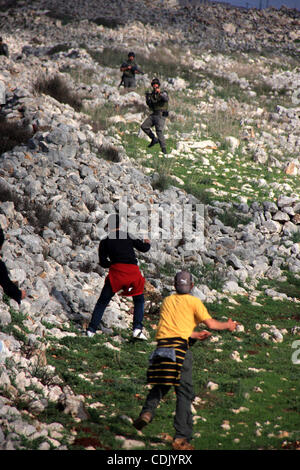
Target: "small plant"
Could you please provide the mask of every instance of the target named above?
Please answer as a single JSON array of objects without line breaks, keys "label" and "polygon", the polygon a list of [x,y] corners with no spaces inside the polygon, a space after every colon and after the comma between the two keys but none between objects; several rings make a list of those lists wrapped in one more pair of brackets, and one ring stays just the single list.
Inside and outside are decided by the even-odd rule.
[{"label": "small plant", "polygon": [[158,189],[160,191],[164,191],[169,188],[172,182],[172,181],[171,177],[167,174],[163,172],[161,172],[153,178],[152,186],[154,190]]},{"label": "small plant", "polygon": [[85,273],[89,273],[93,271],[94,266],[93,262],[89,259],[88,259],[84,261],[80,264],[79,270]]},{"label": "small plant", "polygon": [[82,66],[75,67],[67,65],[60,68],[60,72],[63,73],[68,73],[76,83],[82,83],[89,84],[93,83],[95,75],[95,70],[94,72],[93,68],[87,67],[80,67]]},{"label": "small plant", "polygon": [[300,243],[300,232],[298,231],[299,232],[294,232],[292,236],[292,239],[293,243]]},{"label": "small plant", "polygon": [[99,156],[104,159],[111,162],[116,163],[120,162],[122,159],[122,158],[119,151],[116,147],[112,146],[104,146],[106,147],[101,147],[99,150]]},{"label": "small plant", "polygon": [[36,233],[41,233],[45,226],[50,222],[52,217],[52,213],[51,208],[45,206],[37,201],[33,201],[28,197],[24,195],[21,196],[19,195],[8,187],[4,185],[0,185],[0,201],[5,202],[9,201],[14,203],[15,210],[22,213],[22,215],[26,217],[28,221],[34,228]]},{"label": "small plant", "polygon": [[224,139],[227,136],[231,136],[239,138],[241,129],[240,121],[235,114],[234,110],[234,106],[233,104],[231,110],[225,112],[225,111],[218,110],[212,114],[203,115],[203,119],[207,127],[207,135],[214,140],[220,141],[225,146]]},{"label": "small plant", "polygon": [[87,52],[90,54],[94,61],[105,67],[120,67],[121,64],[127,56],[128,52],[124,50],[117,48],[111,49],[113,48],[106,47],[100,52],[97,50],[95,50],[87,48]]},{"label": "small plant", "polygon": [[171,177],[172,169],[172,164],[170,160],[161,159],[156,157],[153,161],[153,165],[155,173],[152,177],[152,185],[153,189],[157,189],[160,191],[164,191],[170,187],[173,183],[172,176]]},{"label": "small plant", "polygon": [[83,112],[88,116],[87,121],[88,124],[91,125],[92,129],[95,133],[99,131],[107,130],[109,126],[109,118],[114,115],[115,107],[110,103],[108,103],[103,106],[100,106],[88,108],[84,108]]},{"label": "small plant", "polygon": [[196,265],[192,265],[190,268],[190,272],[197,278],[199,283],[207,285],[211,289],[222,290],[225,280],[226,274],[224,268],[216,266],[216,265],[212,263],[210,264],[206,264],[202,266]]},{"label": "small plant", "polygon": [[65,52],[69,50],[70,48],[71,47],[67,44],[63,43],[64,44],[58,44],[54,46],[48,51],[48,55],[51,55],[49,56],[56,54],[60,52]]},{"label": "small plant", "polygon": [[76,111],[80,111],[82,107],[82,101],[74,92],[70,90],[68,85],[66,81],[60,76],[57,75],[53,77],[42,76],[38,78],[34,85],[34,91],[39,94],[47,94],[51,96],[61,103],[67,104],[73,107]]},{"label": "small plant", "polygon": [[84,235],[84,231],[81,227],[79,222],[74,220],[67,216],[62,218],[60,222],[60,227],[63,231],[65,233],[70,236],[71,240],[74,245],[77,245]]},{"label": "small plant", "polygon": [[33,135],[33,130],[29,130],[27,126],[16,121],[12,121],[10,122],[6,121],[3,117],[0,117],[0,155],[12,149],[18,145],[26,144]]},{"label": "small plant", "polygon": [[60,13],[60,12],[55,10],[51,10],[46,13],[47,16],[51,18],[56,20],[60,20],[62,23],[62,25],[65,25],[72,22],[74,19],[73,17],[64,13]]},{"label": "small plant", "polygon": [[200,203],[209,205],[212,201],[212,197],[210,195],[207,191],[205,185],[200,182],[196,181],[195,182],[191,181],[188,181],[185,185],[184,187],[185,191],[189,194],[191,194],[198,199]]},{"label": "small plant", "polygon": [[242,214],[236,214],[232,212],[226,211],[222,214],[218,214],[218,218],[225,226],[229,226],[233,228],[237,228],[239,224],[241,224],[245,225],[250,222],[251,219]]},{"label": "small plant", "polygon": [[95,24],[100,25],[101,25],[108,28],[113,29],[117,28],[118,26],[122,26],[125,24],[114,18],[98,17],[92,20]]},{"label": "small plant", "polygon": [[37,202],[32,201],[26,198],[24,202],[25,204],[23,210],[25,210],[28,222],[40,233],[44,227],[48,225],[51,220],[52,213],[50,208],[48,208],[41,204]]}]

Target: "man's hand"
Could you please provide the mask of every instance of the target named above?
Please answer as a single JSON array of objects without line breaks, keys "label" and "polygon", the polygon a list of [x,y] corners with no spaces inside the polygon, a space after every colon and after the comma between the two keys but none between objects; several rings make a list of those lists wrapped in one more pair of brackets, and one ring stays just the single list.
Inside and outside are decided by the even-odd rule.
[{"label": "man's hand", "polygon": [[25,290],[21,290],[21,300],[23,300],[26,296],[27,295]]},{"label": "man's hand", "polygon": [[211,336],[211,333],[205,330],[203,330],[199,332],[193,332],[190,337],[193,339],[202,340],[203,340]]},{"label": "man's hand", "polygon": [[234,321],[230,318],[229,317],[227,324],[228,322],[228,330],[230,331],[234,331],[236,329],[237,323],[238,322]]}]

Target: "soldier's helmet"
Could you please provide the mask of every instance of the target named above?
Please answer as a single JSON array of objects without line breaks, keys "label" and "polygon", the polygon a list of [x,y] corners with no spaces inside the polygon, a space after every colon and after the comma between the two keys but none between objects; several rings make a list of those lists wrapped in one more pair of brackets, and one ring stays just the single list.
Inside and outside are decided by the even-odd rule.
[{"label": "soldier's helmet", "polygon": [[160,86],[160,82],[158,78],[154,78],[151,82],[151,86],[154,86],[152,85],[156,84]]},{"label": "soldier's helmet", "polygon": [[135,57],[135,53],[133,52],[129,52],[128,54],[128,58],[131,57]]}]

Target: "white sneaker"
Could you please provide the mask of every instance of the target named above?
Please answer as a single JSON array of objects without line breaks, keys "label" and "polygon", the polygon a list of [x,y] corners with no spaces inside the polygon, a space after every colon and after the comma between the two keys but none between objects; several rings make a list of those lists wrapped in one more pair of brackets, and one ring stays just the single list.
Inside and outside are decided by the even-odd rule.
[{"label": "white sneaker", "polygon": [[92,337],[96,334],[94,332],[88,330],[87,329],[86,334],[88,337]]},{"label": "white sneaker", "polygon": [[141,329],[134,329],[133,332],[133,338],[137,339],[146,340],[147,340],[147,338],[143,333]]}]

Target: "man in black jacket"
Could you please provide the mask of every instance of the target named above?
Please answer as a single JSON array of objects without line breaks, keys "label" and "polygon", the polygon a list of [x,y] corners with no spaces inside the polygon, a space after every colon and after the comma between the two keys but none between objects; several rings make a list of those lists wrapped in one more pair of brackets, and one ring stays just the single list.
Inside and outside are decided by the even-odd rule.
[{"label": "man in black jacket", "polygon": [[137,260],[134,249],[144,253],[150,250],[150,241],[146,239],[144,241],[132,238],[129,234],[121,231],[119,216],[116,214],[109,217],[109,227],[114,227],[106,238],[101,241],[99,247],[99,263],[104,268],[109,268],[109,272],[105,280],[105,283],[100,296],[95,306],[87,331],[87,336],[94,336],[101,322],[102,317],[107,306],[115,293],[125,296],[132,296],[134,304],[133,329],[133,338],[147,340],[142,331],[143,327],[144,307],[144,284],[145,280],[141,273],[137,264]]},{"label": "man in black jacket", "polygon": [[0,37],[0,55],[6,55],[4,56],[9,57],[8,47],[4,42],[3,44],[3,39],[4,38]]},{"label": "man in black jacket", "polygon": [[[25,298],[26,294],[25,290],[20,290],[16,285],[15,283],[10,280],[7,269],[5,264],[1,259],[0,261],[0,284],[2,287],[5,294],[16,301],[19,305],[21,301],[21,300]],[[0,251],[1,251],[3,243],[4,243],[4,234],[2,229],[0,226]]]}]

